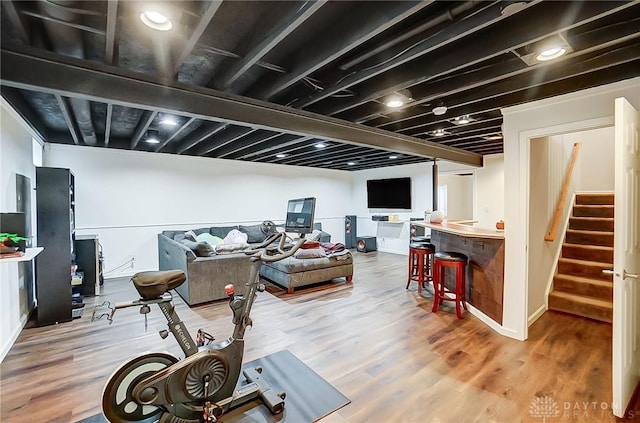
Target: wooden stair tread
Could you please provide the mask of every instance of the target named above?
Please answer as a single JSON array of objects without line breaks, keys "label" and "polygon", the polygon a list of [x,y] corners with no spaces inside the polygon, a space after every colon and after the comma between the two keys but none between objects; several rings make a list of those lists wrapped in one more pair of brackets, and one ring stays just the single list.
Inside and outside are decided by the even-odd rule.
[{"label": "wooden stair tread", "polygon": [[586,249],[592,250],[609,251],[613,251],[613,247],[607,246],[594,245],[586,244],[581,244],[569,243],[565,242],[564,244],[563,242],[563,247],[570,247]]},{"label": "wooden stair tread", "polygon": [[594,261],[584,260],[569,258],[561,257],[560,259],[559,257],[559,262],[571,263],[579,265],[587,266],[606,267],[610,267],[613,265],[610,263],[600,262]]},{"label": "wooden stair tread", "polygon": [[614,205],[610,204],[575,204],[574,207],[589,208],[614,208]]},{"label": "wooden stair tread", "polygon": [[604,217],[581,216],[571,216],[570,219],[578,219],[588,221],[614,221],[614,218]]},{"label": "wooden stair tread", "polygon": [[577,282],[582,283],[586,283],[600,286],[605,287],[609,287],[613,288],[613,282],[604,280],[585,277],[567,274],[559,273],[554,276],[554,278],[557,278]]},{"label": "wooden stair tread", "polygon": [[566,233],[571,233],[589,235],[600,235],[607,234],[612,235],[615,233],[611,231],[595,231],[585,230],[571,229],[567,229]]},{"label": "wooden stair tread", "polygon": [[609,309],[613,309],[613,303],[608,301],[598,299],[590,297],[582,296],[565,292],[559,291],[552,291],[549,296],[553,296],[564,299],[574,302]]}]

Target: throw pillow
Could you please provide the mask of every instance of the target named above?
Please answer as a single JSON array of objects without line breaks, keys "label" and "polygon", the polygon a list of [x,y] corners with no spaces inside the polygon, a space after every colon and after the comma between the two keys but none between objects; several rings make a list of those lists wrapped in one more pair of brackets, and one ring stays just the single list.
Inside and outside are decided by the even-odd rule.
[{"label": "throw pillow", "polygon": [[239,225],[239,231],[244,233],[248,236],[247,243],[258,243],[263,242],[266,238],[265,234],[261,231],[261,225],[250,225],[246,226],[242,225]]},{"label": "throw pillow", "polygon": [[232,229],[225,237],[224,240],[224,244],[246,244],[248,239],[247,233],[243,233],[236,229]]},{"label": "throw pillow", "polygon": [[189,240],[185,238],[180,242],[192,250],[197,257],[206,257],[211,255],[215,253],[212,246],[206,242],[194,242]]},{"label": "throw pillow", "polygon": [[196,241],[201,242],[206,242],[212,246],[216,245],[224,241],[220,238],[210,234],[211,233],[201,233],[196,237]]},{"label": "throw pillow", "polygon": [[248,247],[249,247],[249,244],[245,242],[241,243],[224,243],[216,245],[213,248],[216,254],[228,254],[242,251]]},{"label": "throw pillow", "polygon": [[310,249],[300,249],[294,253],[294,257],[298,259],[302,259],[321,258],[326,257],[326,255],[325,251],[321,248],[312,248]]},{"label": "throw pillow", "polygon": [[195,242],[195,238],[196,240],[197,234],[192,230],[188,230],[190,231],[186,231],[184,235],[186,236],[184,237],[192,237]]},{"label": "throw pillow", "polygon": [[217,227],[213,226],[215,227],[211,227],[209,232],[213,235],[218,237],[223,238],[232,230],[237,228],[237,226],[225,226]]}]

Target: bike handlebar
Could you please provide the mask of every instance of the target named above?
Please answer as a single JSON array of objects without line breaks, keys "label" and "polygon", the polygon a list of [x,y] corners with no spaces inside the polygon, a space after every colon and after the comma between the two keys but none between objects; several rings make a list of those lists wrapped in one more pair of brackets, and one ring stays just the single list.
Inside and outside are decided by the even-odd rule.
[{"label": "bike handlebar", "polygon": [[[304,238],[300,238],[289,250],[285,251],[284,249],[286,238],[286,233],[282,232],[270,236],[262,243],[250,250],[245,251],[245,254],[252,255],[251,259],[252,261],[273,262],[281,260],[291,256],[303,245],[306,240]],[[266,247],[268,246],[278,239],[280,238],[277,248],[279,254],[271,255],[266,255]]]}]

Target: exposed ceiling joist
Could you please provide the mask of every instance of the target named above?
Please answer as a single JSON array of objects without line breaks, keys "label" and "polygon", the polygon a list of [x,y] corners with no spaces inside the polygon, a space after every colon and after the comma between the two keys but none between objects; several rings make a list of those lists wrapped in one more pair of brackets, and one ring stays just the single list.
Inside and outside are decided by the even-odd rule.
[{"label": "exposed ceiling joist", "polygon": [[[301,53],[297,62],[293,65],[288,74],[275,78],[272,83],[259,89],[252,97],[263,99],[270,99],[323,66],[331,62],[357,46],[369,40],[432,3],[430,1],[382,2],[374,5],[363,3],[363,9],[360,13],[342,17],[342,21],[333,26],[331,37],[323,37],[314,41],[314,46]],[[365,13],[364,6],[369,6],[369,13]]]},{"label": "exposed ceiling joist", "polygon": [[198,41],[204,32],[216,13],[219,9],[222,3],[222,0],[212,0],[214,1],[209,1],[206,9],[193,31],[191,35],[177,56],[173,68],[173,77],[177,74],[184,63],[192,52]]},{"label": "exposed ceiling joist", "polygon": [[107,5],[106,35],[105,38],[105,62],[110,65],[114,64],[114,58],[116,54],[116,39],[118,0],[108,0]]},{"label": "exposed ceiling joist", "polygon": [[[266,37],[246,54],[243,59],[237,62],[216,81],[216,87],[224,90],[228,88],[250,68],[259,61],[280,42],[316,12],[325,4],[327,0],[311,0],[306,1],[289,15],[283,17]],[[239,92],[237,89],[233,92]]]},{"label": "exposed ceiling joist", "polygon": [[78,145],[80,144],[81,135],[79,133],[71,107],[67,99],[60,95],[56,95],[57,102],[61,110],[68,127],[70,133],[75,144]]},{"label": "exposed ceiling joist", "polygon": [[181,145],[177,147],[176,154],[182,154],[218,133],[225,130],[228,126],[228,125],[222,122],[207,122],[191,133],[187,139],[182,140]]},{"label": "exposed ceiling joist", "polygon": [[[358,95],[345,99],[333,99],[309,110],[326,115],[335,115],[365,103],[382,98],[396,91],[458,71],[462,69],[543,39],[554,33],[560,33],[603,17],[616,13],[633,6],[633,2],[592,2],[587,5],[577,2],[543,2],[527,8],[509,19],[478,32],[474,35],[482,40],[481,47],[476,43],[470,43],[464,38],[450,44],[437,57],[423,56],[412,62],[412,64],[394,72],[393,76],[382,74],[358,85]],[[572,20],[568,21],[565,16],[572,16]],[[505,33],[514,34],[505,38]]]},{"label": "exposed ceiling joist", "polygon": [[9,19],[13,27],[18,35],[20,39],[24,44],[29,45],[30,43],[30,36],[28,28],[25,25],[17,9],[14,1],[3,1],[1,2],[2,7],[5,11],[6,15]]},{"label": "exposed ceiling joist", "polygon": [[151,124],[157,115],[159,111],[152,111],[146,110],[140,118],[131,140],[131,149],[135,149],[142,138],[145,135]]},{"label": "exposed ceiling joist", "polygon": [[[461,20],[423,40],[419,41],[412,39],[395,47],[391,53],[387,53],[392,59],[385,61],[381,66],[370,66],[361,70],[357,70],[324,89],[293,103],[293,107],[304,108],[373,77],[383,72],[393,69],[445,45],[453,42],[465,36],[473,33],[503,18],[501,12],[503,5],[497,2],[492,4],[483,10]],[[445,11],[442,15],[431,17],[432,21],[439,22],[443,18],[448,19],[461,13],[456,11],[461,5],[456,5],[450,10]]]},{"label": "exposed ceiling joist", "polygon": [[161,151],[164,148],[175,139],[197,119],[193,117],[191,118],[190,118],[179,128],[170,136],[164,141],[159,144],[155,150],[157,152]]},{"label": "exposed ceiling joist", "polygon": [[304,136],[313,136],[330,140],[406,153],[426,157],[433,157],[478,166],[482,165],[482,156],[403,135],[384,131],[333,118],[210,90],[178,83],[163,84],[157,81],[145,78],[141,75],[92,63],[91,65],[75,59],[33,50],[27,54],[2,48],[0,77],[3,85],[102,102],[109,102],[129,107],[173,113],[213,121],[225,121],[241,125],[248,125],[262,129],[274,129]]},{"label": "exposed ceiling joist", "polygon": [[277,137],[267,139],[249,147],[243,149],[238,152],[230,154],[227,158],[236,159],[251,159],[258,155],[270,153],[280,148],[285,148],[305,142],[313,137],[302,137],[291,134],[281,134]]},{"label": "exposed ceiling joist", "polygon": [[271,131],[259,130],[242,139],[219,148],[215,152],[215,157],[220,158],[224,158],[245,148],[281,136],[281,134],[276,132]]},{"label": "exposed ceiling joist", "polygon": [[111,104],[107,104],[107,110],[105,122],[104,144],[106,148],[109,144],[110,135],[112,123],[112,117],[113,105]]}]

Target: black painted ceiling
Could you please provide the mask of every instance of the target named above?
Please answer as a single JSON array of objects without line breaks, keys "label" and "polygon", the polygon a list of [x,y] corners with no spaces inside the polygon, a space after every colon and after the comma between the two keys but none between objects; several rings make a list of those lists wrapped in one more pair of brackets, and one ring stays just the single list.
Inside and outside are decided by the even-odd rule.
[{"label": "black painted ceiling", "polygon": [[[0,78],[2,95],[47,142],[349,170],[356,170],[420,162],[439,158],[479,165],[483,155],[503,152],[501,108],[640,76],[640,2],[636,1],[422,1],[193,1],[157,2],[112,0],[108,1],[2,1],[1,20],[2,53]],[[159,9],[173,22],[172,30],[164,32],[145,27],[139,18],[142,10]],[[536,62],[537,51],[551,41],[564,43],[569,52],[556,60]],[[394,93],[405,95],[409,103],[395,110],[385,106],[385,100]],[[467,114],[473,121],[457,125],[455,118]],[[146,141],[154,132],[161,143],[152,145]],[[435,116],[433,108],[446,105],[445,114]],[[160,122],[170,116],[176,121],[173,127]]]}]

